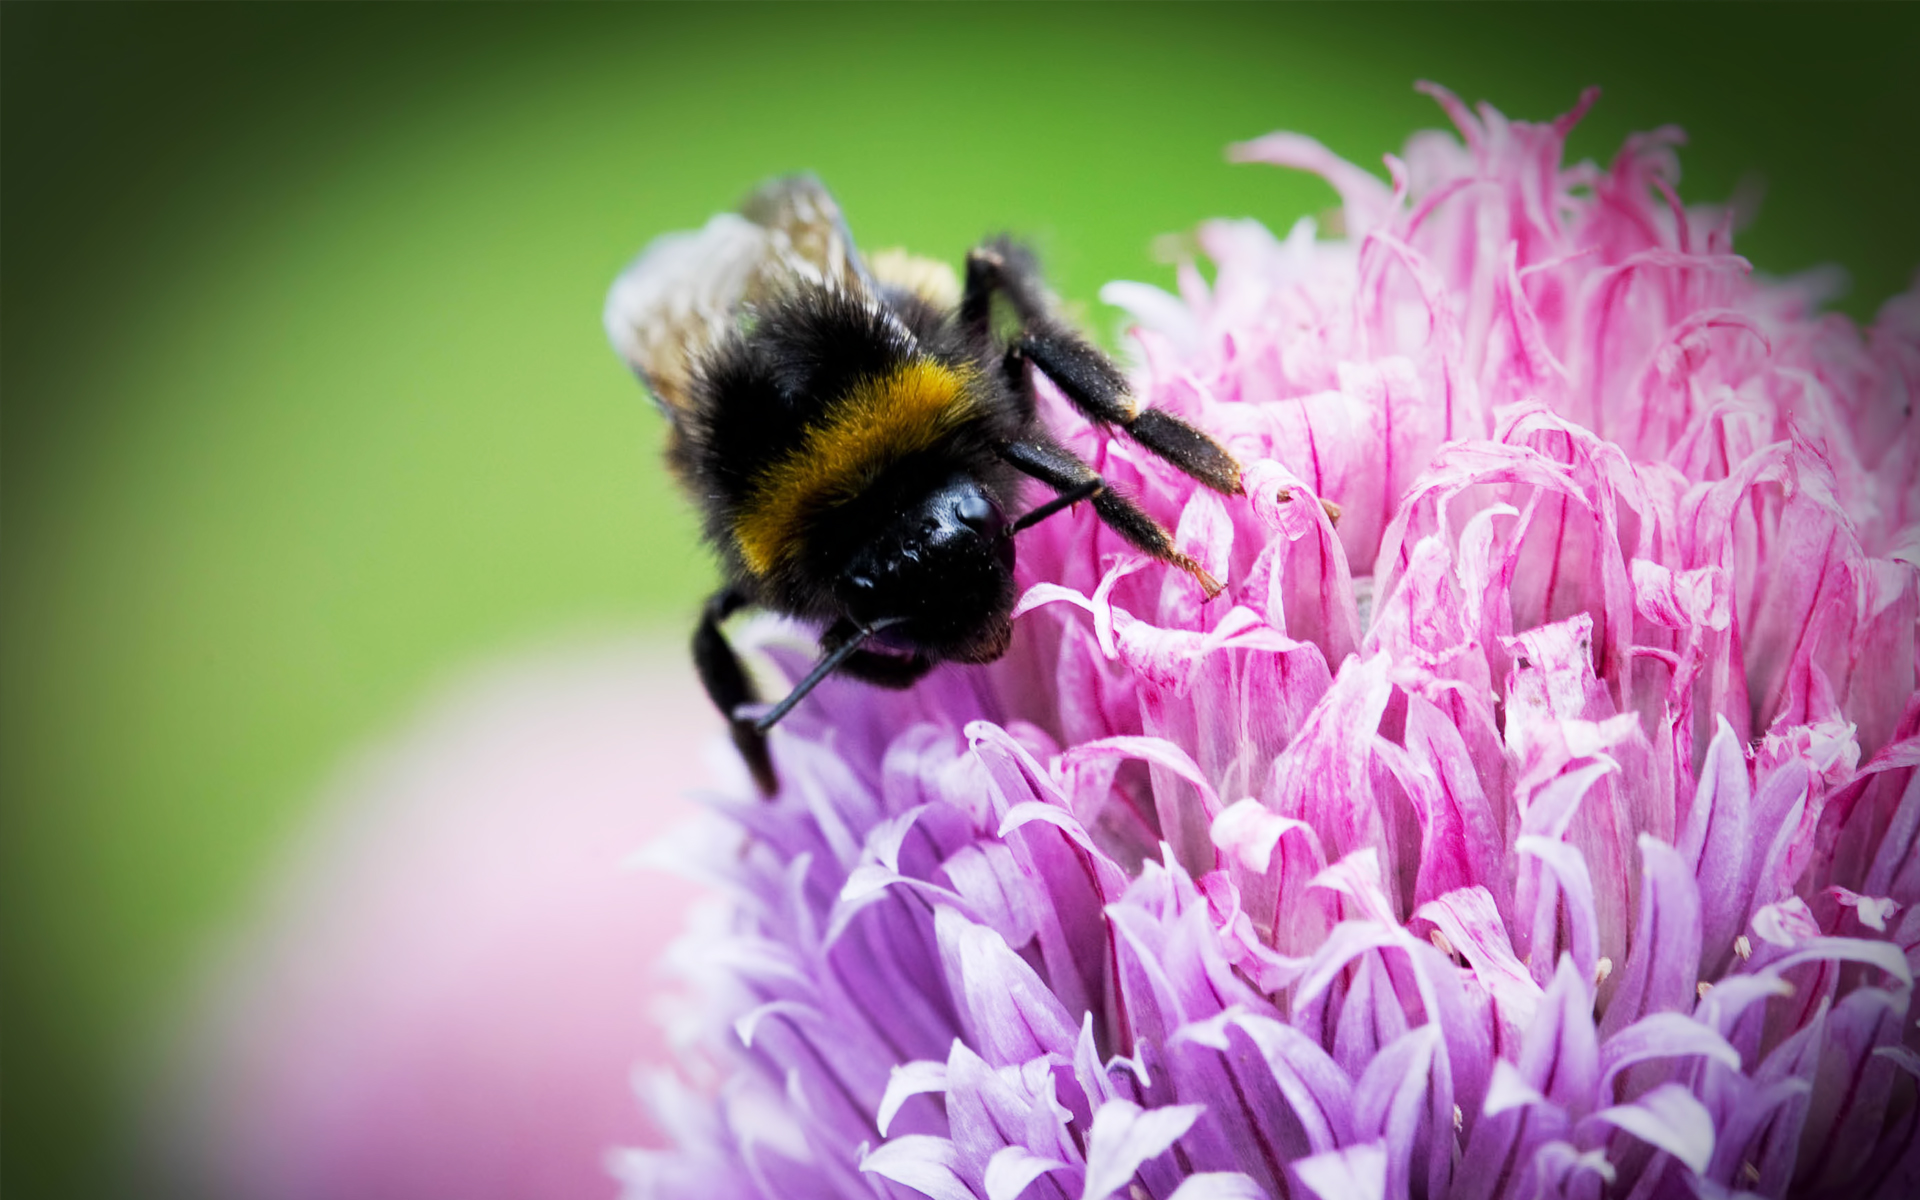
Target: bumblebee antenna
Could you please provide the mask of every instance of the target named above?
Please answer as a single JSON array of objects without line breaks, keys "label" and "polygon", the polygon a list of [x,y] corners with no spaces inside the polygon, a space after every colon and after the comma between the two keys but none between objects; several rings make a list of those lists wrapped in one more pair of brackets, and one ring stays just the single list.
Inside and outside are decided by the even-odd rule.
[{"label": "bumblebee antenna", "polygon": [[1001,536],[1008,539],[1020,532],[1073,505],[1090,498],[1104,489],[1104,481],[1097,477],[1084,481],[1032,509],[1006,526]]},{"label": "bumblebee antenna", "polygon": [[851,637],[820,659],[804,678],[781,700],[769,711],[754,723],[756,733],[765,734],[828,676],[861,648],[868,639],[885,628],[901,623],[905,619],[896,617],[878,620],[856,629]]}]

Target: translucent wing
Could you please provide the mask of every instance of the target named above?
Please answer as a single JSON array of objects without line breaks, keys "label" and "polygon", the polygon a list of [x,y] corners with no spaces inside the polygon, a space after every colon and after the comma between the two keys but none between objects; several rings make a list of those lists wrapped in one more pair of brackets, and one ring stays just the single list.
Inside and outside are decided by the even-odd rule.
[{"label": "translucent wing", "polygon": [[[752,193],[741,206],[742,215],[769,233],[777,266],[771,264],[755,281],[770,290],[786,286],[792,279],[799,278],[865,294],[874,291],[871,275],[858,253],[838,205],[820,181],[808,173],[772,179]],[[750,290],[747,300],[751,303],[765,297]]]},{"label": "translucent wing", "polygon": [[774,179],[750,194],[737,214],[718,214],[699,230],[659,236],[614,283],[607,299],[603,320],[613,346],[653,392],[670,419],[689,409],[693,374],[703,356],[736,329],[751,308],[798,286],[812,285],[870,294],[874,287],[836,203],[820,182],[808,174]]},{"label": "translucent wing", "polygon": [[716,344],[734,328],[750,282],[770,255],[768,231],[736,214],[720,214],[699,230],[661,235],[617,278],[608,295],[603,315],[606,331],[615,349],[647,385],[670,418],[688,410],[693,368],[702,352]]}]

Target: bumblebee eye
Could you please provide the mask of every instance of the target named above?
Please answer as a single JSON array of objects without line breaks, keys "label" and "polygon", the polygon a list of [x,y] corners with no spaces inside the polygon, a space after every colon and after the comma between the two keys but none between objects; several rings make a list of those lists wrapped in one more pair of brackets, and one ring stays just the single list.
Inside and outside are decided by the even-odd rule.
[{"label": "bumblebee eye", "polygon": [[857,574],[849,577],[848,582],[851,587],[860,592],[867,592],[872,590],[876,585],[872,578],[863,574]]},{"label": "bumblebee eye", "polygon": [[978,493],[968,493],[961,496],[956,502],[953,511],[960,520],[977,531],[985,530],[993,515],[993,508],[989,501]]}]

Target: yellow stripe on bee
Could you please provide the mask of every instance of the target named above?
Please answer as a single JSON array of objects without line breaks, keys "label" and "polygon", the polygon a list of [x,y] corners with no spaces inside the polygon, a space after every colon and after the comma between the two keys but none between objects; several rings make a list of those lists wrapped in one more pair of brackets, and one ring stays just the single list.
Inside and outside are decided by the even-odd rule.
[{"label": "yellow stripe on bee", "polygon": [[884,375],[862,380],[828,407],[824,421],[808,430],[799,446],[759,474],[732,530],[746,566],[762,576],[800,552],[806,521],[822,510],[852,500],[873,484],[888,466],[911,454],[931,449],[963,426],[976,411],[968,373],[930,360],[916,360]]}]

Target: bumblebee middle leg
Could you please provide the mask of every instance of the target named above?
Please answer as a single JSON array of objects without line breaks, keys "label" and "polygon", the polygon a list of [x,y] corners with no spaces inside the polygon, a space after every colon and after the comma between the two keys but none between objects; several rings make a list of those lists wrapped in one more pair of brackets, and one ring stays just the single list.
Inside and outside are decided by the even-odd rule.
[{"label": "bumblebee middle leg", "polygon": [[756,729],[754,720],[737,716],[738,709],[759,699],[739,659],[720,627],[722,622],[748,602],[747,595],[729,586],[718,591],[708,599],[692,640],[692,654],[696,670],[709,697],[728,721],[730,735],[762,793],[771,797],[778,789],[778,780],[773,767],[765,736]]},{"label": "bumblebee middle leg", "polygon": [[1004,296],[1020,322],[1020,331],[1008,348],[1006,367],[1016,390],[1031,389],[1023,370],[1027,363],[1047,375],[1088,419],[1122,427],[1134,440],[1207,487],[1231,496],[1243,492],[1240,466],[1227,451],[1201,430],[1159,409],[1141,407],[1118,370],[1104,354],[1053,317],[1033,259],[1025,249],[1003,239],[974,250],[968,257],[965,289],[960,308],[962,322],[981,337],[989,332],[994,296]]},{"label": "bumblebee middle leg", "polygon": [[[1077,494],[1087,497],[1103,522],[1145,553],[1188,572],[1200,583],[1209,600],[1224,588],[1195,560],[1175,548],[1172,536],[1153,518],[1127,498],[1109,488],[1099,474],[1069,451],[1036,438],[1004,445],[998,450],[1001,458],[1021,472],[1053,488],[1064,497]],[[1036,513],[1046,509],[1046,516],[1055,510],[1044,504]]]}]

